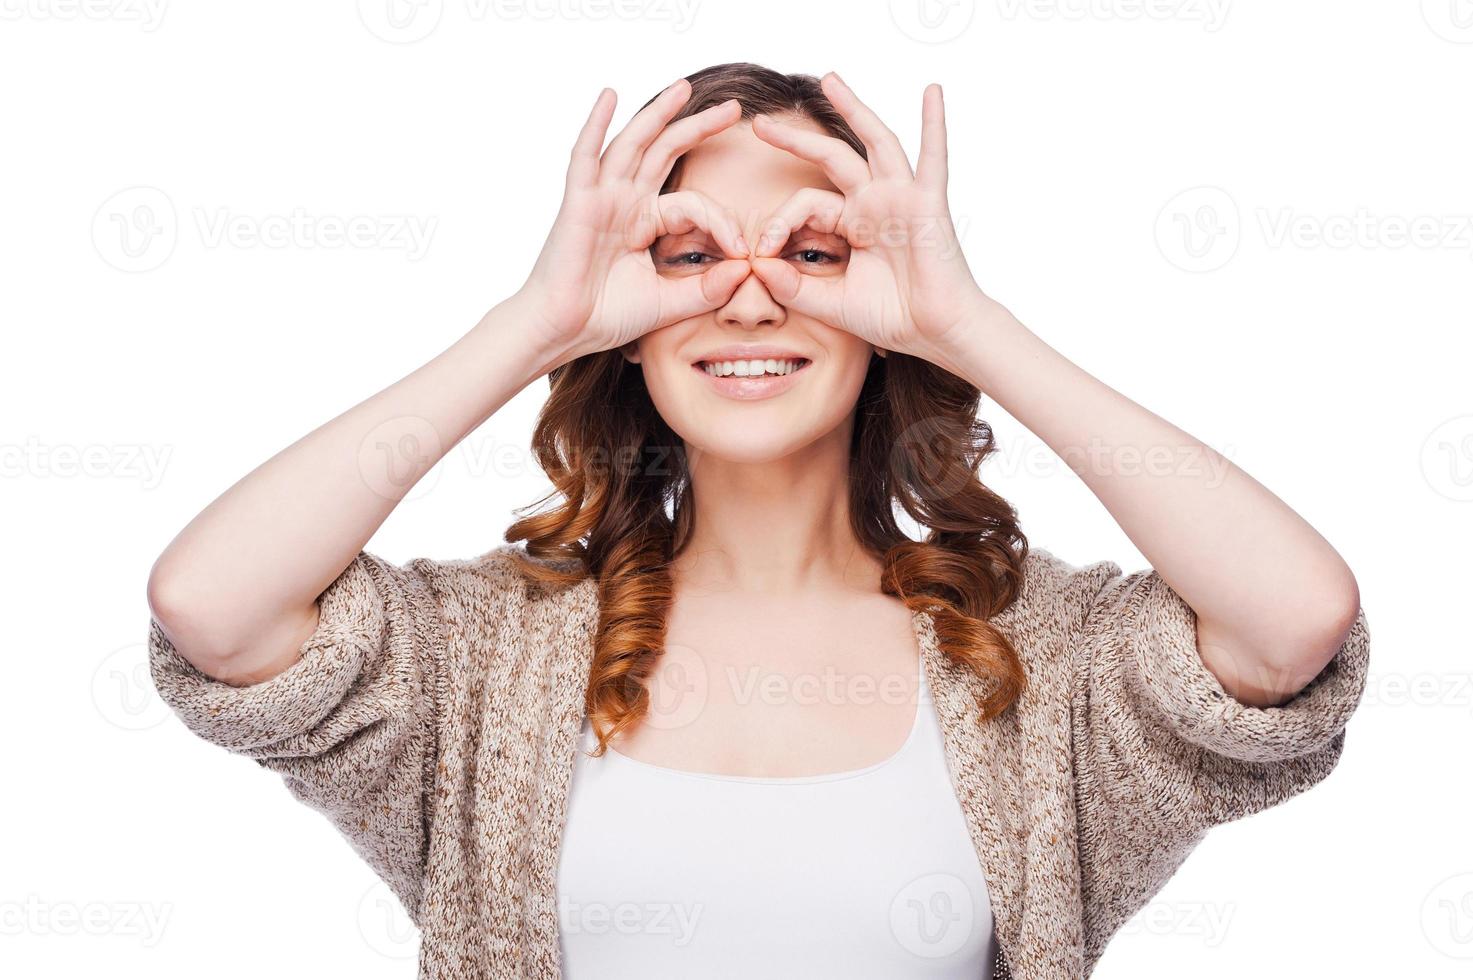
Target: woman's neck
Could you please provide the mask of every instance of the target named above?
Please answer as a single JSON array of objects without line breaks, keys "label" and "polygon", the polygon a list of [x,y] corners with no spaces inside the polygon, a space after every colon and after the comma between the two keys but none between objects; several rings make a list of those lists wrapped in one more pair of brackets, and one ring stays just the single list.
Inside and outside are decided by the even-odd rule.
[{"label": "woman's neck", "polygon": [[694,523],[692,536],[673,563],[676,580],[682,588],[782,595],[797,592],[878,591],[880,563],[862,548],[850,525],[847,439],[824,439],[780,460],[756,464],[718,459],[693,451],[691,457]]}]

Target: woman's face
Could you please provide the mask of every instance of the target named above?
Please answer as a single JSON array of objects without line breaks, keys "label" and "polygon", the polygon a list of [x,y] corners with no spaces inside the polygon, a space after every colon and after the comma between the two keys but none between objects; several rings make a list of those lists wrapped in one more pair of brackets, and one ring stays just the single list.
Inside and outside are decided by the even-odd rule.
[{"label": "woman's face", "polygon": [[[853,412],[875,348],[862,339],[778,305],[756,273],[750,273],[724,306],[647,334],[624,349],[626,357],[640,365],[654,405],[668,425],[685,441],[688,450],[735,462],[765,462],[783,458],[839,430]],[[756,243],[768,217],[792,194],[804,186],[835,190],[819,167],[756,138],[744,120],[706,140],[684,156],[677,189],[698,191],[733,213],[747,241]],[[651,253],[659,274],[670,277],[699,275],[724,257],[718,244],[700,229],[657,239]],[[793,232],[779,254],[807,276],[841,276],[847,264],[850,248],[842,238],[805,229]],[[823,133],[822,127],[805,117],[788,117],[783,120]]]}]

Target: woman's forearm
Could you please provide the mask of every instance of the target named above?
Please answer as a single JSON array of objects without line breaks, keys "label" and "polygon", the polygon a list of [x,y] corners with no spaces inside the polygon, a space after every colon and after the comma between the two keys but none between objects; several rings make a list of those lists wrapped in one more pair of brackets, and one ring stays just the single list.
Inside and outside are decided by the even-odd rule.
[{"label": "woman's forearm", "polygon": [[1150,563],[1197,613],[1199,649],[1206,664],[1236,699],[1261,706],[1279,703],[1302,688],[1338,650],[1359,608],[1359,594],[1350,569],[1326,540],[1282,500],[1220,454],[1082,370],[1021,325],[1005,308],[990,301],[978,303],[975,317],[946,354],[944,367],[971,381],[1053,449],[1076,471]]},{"label": "woman's forearm", "polygon": [[[455,344],[403,379],[311,432],[252,471],[196,517],[160,556],[149,579],[149,605],[180,653],[205,672],[224,680],[252,682],[273,676],[292,664],[318,624],[317,598],[355,557],[405,494],[450,449],[529,383],[573,357],[620,347],[651,331],[723,305],[750,271],[731,216],[694,190],[661,195],[661,186],[674,159],[741,118],[735,98],[670,123],[692,92],[688,80],[679,79],[639,111],[604,153],[600,153],[615,104],[612,90],[602,89],[570,153],[563,202],[526,283]],[[647,250],[659,235],[701,228],[725,244],[729,257],[698,276],[668,279],[658,274]]]},{"label": "woman's forearm", "polygon": [[349,564],[408,491],[446,453],[523,388],[560,362],[560,353],[544,349],[524,319],[527,314],[518,294],[498,305],[456,343],[402,379],[312,431],[251,471],[201,512],[177,535],[155,563],[149,582],[149,604],[181,654],[210,675],[244,684],[273,676],[296,660],[299,648],[317,626],[317,597]]}]

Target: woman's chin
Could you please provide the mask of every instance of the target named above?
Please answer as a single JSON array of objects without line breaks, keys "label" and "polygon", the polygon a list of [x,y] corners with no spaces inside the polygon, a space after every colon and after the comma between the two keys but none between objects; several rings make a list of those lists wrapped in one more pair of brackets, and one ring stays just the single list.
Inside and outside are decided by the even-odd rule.
[{"label": "woman's chin", "polygon": [[775,463],[787,459],[800,451],[813,440],[792,430],[774,431],[748,426],[745,431],[714,431],[697,433],[685,440],[693,468],[699,468],[703,462],[743,465],[758,465]]}]

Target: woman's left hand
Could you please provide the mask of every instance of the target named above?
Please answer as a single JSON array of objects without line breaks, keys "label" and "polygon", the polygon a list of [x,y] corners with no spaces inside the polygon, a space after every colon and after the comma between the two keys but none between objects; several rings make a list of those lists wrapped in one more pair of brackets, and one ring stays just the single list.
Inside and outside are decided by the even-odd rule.
[{"label": "woman's left hand", "polygon": [[[945,365],[979,307],[990,302],[977,285],[960,248],[947,201],[947,156],[944,111],[940,85],[928,85],[923,96],[921,149],[915,173],[896,135],[831,71],[821,82],[825,94],[866,146],[867,160],[841,139],[760,116],[753,118],[753,135],[821,167],[839,192],[815,188],[800,189],[771,216],[753,253],[752,266],[778,303],[865,339],[879,348],[921,357]],[[844,238],[851,248],[846,269],[838,276],[809,275],[777,256],[791,234],[804,227]]]},{"label": "woman's left hand", "polygon": [[[1232,698],[1258,709],[1280,705],[1303,689],[1341,649],[1359,615],[1358,585],[1342,558],[1305,520],[1267,489],[1206,445],[1088,374],[1020,324],[978,288],[957,245],[946,201],[945,130],[939,86],[928,86],[924,99],[922,144],[915,176],[895,135],[832,73],[822,80],[824,93],[865,144],[867,160],[841,139],[761,118],[754,119],[754,135],[821,167],[841,193],[813,188],[801,190],[775,214],[778,239],[760,242],[750,262],[776,301],[883,348],[921,357],[967,380],[1067,460],[1165,582],[1193,609],[1200,658]],[[790,233],[805,226],[849,241],[848,266],[828,275],[774,256]],[[1140,459],[1165,449],[1168,457],[1192,462],[1141,475]],[[1084,456],[1104,463],[1073,464]]]}]

